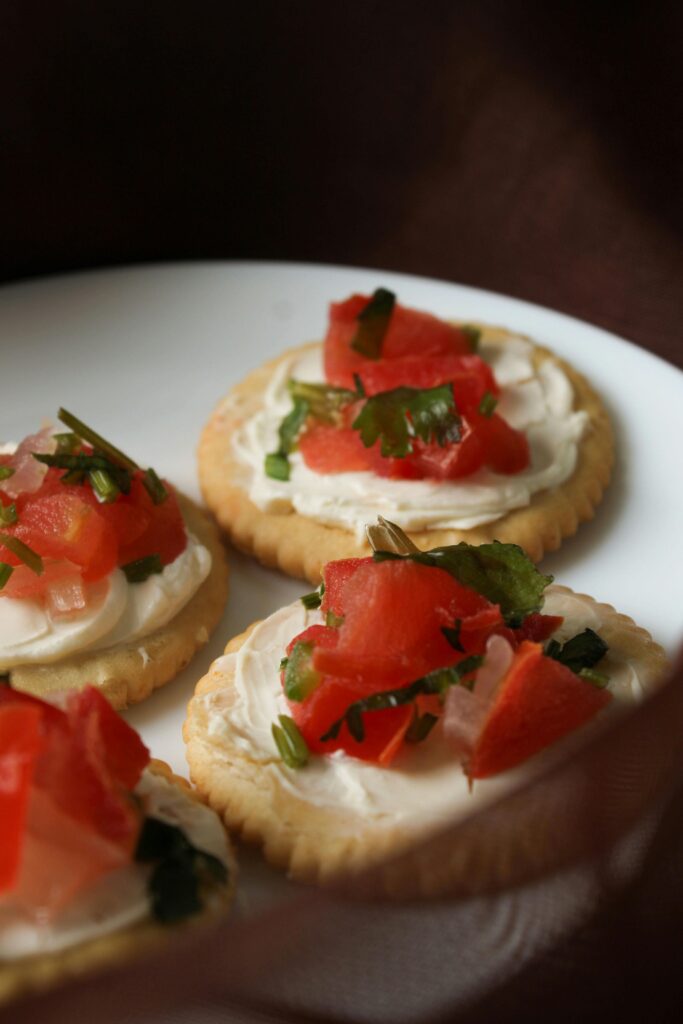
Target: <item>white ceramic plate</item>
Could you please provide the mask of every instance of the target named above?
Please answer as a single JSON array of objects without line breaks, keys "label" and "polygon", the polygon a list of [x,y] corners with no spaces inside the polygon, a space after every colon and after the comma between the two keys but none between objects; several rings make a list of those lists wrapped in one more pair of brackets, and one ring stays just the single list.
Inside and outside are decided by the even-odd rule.
[{"label": "white ceramic plate", "polygon": [[[0,440],[18,440],[64,404],[143,464],[149,464],[196,498],[195,446],[202,426],[217,399],[251,369],[283,349],[323,335],[328,301],[384,285],[396,291],[401,301],[445,317],[486,320],[527,333],[571,361],[600,391],[615,422],[619,452],[615,478],[595,519],[542,564],[562,582],[612,604],[633,617],[673,652],[683,633],[678,573],[683,562],[680,508],[683,496],[678,449],[683,430],[683,373],[628,342],[577,320],[530,304],[475,289],[393,273],[321,266],[251,263],[212,263],[116,270],[49,279],[0,289],[0,339],[1,367]],[[128,715],[155,754],[186,774],[181,730],[185,707],[195,682],[234,634],[310,588],[233,554],[230,604],[210,644],[179,677]]]}]

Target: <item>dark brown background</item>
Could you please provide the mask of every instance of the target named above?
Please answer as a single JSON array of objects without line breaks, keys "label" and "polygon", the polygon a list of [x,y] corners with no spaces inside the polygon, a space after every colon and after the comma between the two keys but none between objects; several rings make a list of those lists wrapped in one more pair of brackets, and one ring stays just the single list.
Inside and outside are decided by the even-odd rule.
[{"label": "dark brown background", "polygon": [[271,258],[380,266],[465,282],[546,304],[605,326],[683,366],[680,335],[683,208],[680,197],[682,137],[681,7],[672,3],[445,2],[310,2],[184,3],[40,2],[25,0],[0,11],[1,182],[3,238],[0,279],[138,261],[198,258]]}]

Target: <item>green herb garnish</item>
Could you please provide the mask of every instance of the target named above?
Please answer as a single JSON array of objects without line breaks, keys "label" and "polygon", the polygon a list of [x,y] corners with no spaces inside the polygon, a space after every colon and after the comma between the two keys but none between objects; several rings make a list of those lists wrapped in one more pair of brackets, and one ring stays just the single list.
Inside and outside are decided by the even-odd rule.
[{"label": "green herb garnish", "polygon": [[55,433],[51,436],[57,445],[56,450],[56,454],[73,454],[80,445],[81,441],[77,435],[71,432]]},{"label": "green herb garnish", "polygon": [[322,743],[337,738],[342,725],[346,723],[349,733],[358,742],[364,742],[365,732],[362,717],[364,713],[402,706],[414,702],[418,696],[426,694],[444,695],[451,686],[461,683],[464,677],[479,668],[484,660],[482,656],[471,656],[464,659],[456,665],[435,670],[403,687],[375,693],[351,704],[342,717],[335,721],[324,735],[319,738]]},{"label": "green herb garnish", "polygon": [[465,586],[469,587],[499,606],[507,625],[513,627],[519,626],[529,614],[539,611],[542,605],[544,589],[554,580],[552,576],[541,575],[533,563],[518,545],[494,542],[477,546],[462,543],[404,555],[397,555],[391,552],[375,551],[373,557],[375,561],[404,558],[426,565],[444,569]]},{"label": "green herb garnish", "polygon": [[577,674],[582,678],[586,680],[598,688],[603,689],[609,684],[609,676],[605,673],[589,668],[584,668]]},{"label": "green herb garnish", "polygon": [[359,431],[364,445],[370,448],[379,438],[381,442],[381,455],[385,457],[405,457],[413,451],[411,439],[418,436],[425,442],[436,441],[440,446],[459,441],[461,424],[451,386],[444,385],[433,388],[419,389],[401,387],[369,397],[351,426]]},{"label": "green herb garnish", "polygon": [[153,468],[149,467],[145,472],[142,482],[155,505],[162,504],[169,495],[163,483]]},{"label": "green herb garnish", "polygon": [[58,412],[58,418],[83,440],[90,444],[115,465],[132,472],[140,468],[132,459],[101,436],[67,410],[60,408]]},{"label": "green herb garnish", "polygon": [[325,625],[332,628],[339,628],[343,624],[344,620],[344,616],[339,616],[334,613],[331,609],[328,609],[326,613]]},{"label": "green herb garnish", "polygon": [[5,465],[0,465],[0,481],[5,480],[13,476],[16,471],[14,467],[9,466]]},{"label": "green herb garnish", "polygon": [[131,583],[140,583],[145,581],[152,575],[162,573],[163,569],[160,554],[151,554],[149,555],[132,561],[120,567],[127,579]]},{"label": "green herb garnish", "polygon": [[460,329],[469,342],[472,353],[477,353],[482,333],[481,329],[471,325],[461,325]]},{"label": "green herb garnish", "polygon": [[282,672],[286,670],[289,661],[288,657],[284,656],[280,661],[279,666],[279,671]]},{"label": "green herb garnish", "polygon": [[428,713],[421,715],[415,713],[413,718],[404,738],[406,742],[414,744],[422,742],[427,737],[438,720],[438,716]]},{"label": "green herb garnish", "polygon": [[14,554],[37,575],[41,575],[44,570],[43,560],[38,554],[16,537],[0,532],[0,543],[6,547]]},{"label": "green herb garnish", "polygon": [[15,523],[18,517],[15,502],[6,506],[0,503],[0,525],[9,526]]},{"label": "green herb garnish", "polygon": [[452,647],[459,652],[465,652],[460,640],[460,636],[462,623],[462,619],[456,619],[453,627],[441,627],[441,632]]},{"label": "green herb garnish", "polygon": [[266,475],[273,479],[284,481],[288,481],[290,476],[290,467],[287,455],[279,452],[267,454],[264,461],[264,470]]},{"label": "green herb garnish", "polygon": [[197,913],[202,909],[204,890],[216,885],[225,886],[228,876],[226,866],[216,857],[194,847],[181,830],[175,826],[148,816],[144,821],[135,853],[136,861],[142,863],[156,863],[148,883],[152,914],[157,921],[170,923],[182,920]]},{"label": "green herb garnish", "polygon": [[0,562],[0,590],[2,590],[8,581],[11,576],[13,572],[13,566],[9,565],[10,564],[4,562]]},{"label": "green herb garnish", "polygon": [[88,472],[88,478],[94,493],[100,503],[112,503],[120,496],[121,491],[110,472],[105,469],[98,468]]},{"label": "green herb garnish", "polygon": [[[115,486],[120,492],[129,493],[131,484],[131,473],[112,461],[106,456],[100,454],[32,453],[34,459],[52,468],[65,469],[69,471],[61,480],[66,483],[72,484],[81,482],[86,473],[92,481],[92,474],[98,471],[103,471],[109,478],[109,484],[104,483],[104,478],[96,477],[106,493],[110,493],[111,485]],[[116,500],[101,498],[93,483],[93,489],[100,500]]]},{"label": "green herb garnish", "polygon": [[285,481],[289,480],[290,470],[288,456],[294,449],[298,435],[309,413],[309,404],[305,399],[295,398],[293,408],[282,421],[278,430],[280,446],[277,452],[267,454],[264,463],[265,473],[272,478]]},{"label": "green herb garnish", "polygon": [[314,610],[320,607],[322,598],[319,590],[317,590],[301,596],[300,600],[301,602],[307,610]]},{"label": "green herb garnish", "polygon": [[295,643],[287,662],[285,669],[284,690],[286,697],[290,700],[298,702],[305,700],[317,687],[320,682],[320,675],[312,666],[313,644],[300,641]]},{"label": "green herb garnish", "polygon": [[353,350],[370,359],[380,359],[382,346],[394,308],[396,299],[395,294],[384,288],[378,288],[368,303],[358,315],[356,331],[350,343]]},{"label": "green herb garnish", "polygon": [[486,391],[483,396],[479,404],[478,409],[479,413],[486,418],[490,418],[495,410],[498,403],[497,399],[490,391]]},{"label": "green herb garnish", "polygon": [[285,715],[278,715],[279,726],[273,723],[271,730],[278,751],[284,763],[293,770],[304,766],[308,761],[310,754],[308,747],[293,719]]},{"label": "green herb garnish", "polygon": [[609,649],[607,643],[589,627],[561,645],[557,640],[550,640],[545,649],[546,656],[553,658],[566,666],[576,673],[581,674],[583,670],[592,669],[605,655]]},{"label": "green herb garnish", "polygon": [[323,422],[333,423],[337,422],[339,411],[346,405],[363,396],[362,391],[355,392],[348,389],[325,384],[318,384],[301,381],[292,378],[287,382],[287,387],[294,403],[298,400],[307,403],[308,411],[314,418]]}]

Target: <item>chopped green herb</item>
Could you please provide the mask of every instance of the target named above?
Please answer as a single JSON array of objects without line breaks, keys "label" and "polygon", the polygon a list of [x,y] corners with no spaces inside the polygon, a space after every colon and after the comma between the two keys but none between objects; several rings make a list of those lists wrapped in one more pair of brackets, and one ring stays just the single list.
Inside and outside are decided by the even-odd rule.
[{"label": "chopped green herb", "polygon": [[308,407],[307,412],[316,419],[324,422],[337,423],[339,411],[346,405],[363,396],[345,388],[337,387],[325,384],[318,384],[290,379],[287,386],[294,403],[298,401],[306,402]]},{"label": "chopped green herb", "polygon": [[299,702],[304,700],[316,689],[320,682],[320,675],[312,666],[313,644],[300,641],[295,643],[287,662],[285,670],[284,689],[286,697],[290,700]]},{"label": "chopped green herb", "polygon": [[280,443],[279,451],[266,455],[264,468],[267,475],[274,479],[289,480],[290,470],[288,456],[294,449],[298,435],[309,413],[309,404],[305,399],[295,398],[293,408],[282,421],[278,431]]},{"label": "chopped green herb", "polygon": [[578,674],[580,677],[585,679],[598,688],[603,689],[609,684],[609,676],[605,673],[589,668],[582,668]]},{"label": "chopped green herb", "polygon": [[460,329],[467,338],[472,352],[475,353],[478,351],[480,341],[482,333],[481,329],[471,325],[461,325]]},{"label": "chopped green herb", "polygon": [[438,716],[428,713],[420,715],[416,713],[413,718],[404,738],[406,742],[415,744],[423,741],[427,737],[438,720]]},{"label": "chopped green herb", "polygon": [[67,410],[60,408],[58,412],[58,418],[83,440],[90,444],[114,464],[131,472],[138,470],[138,465],[126,455],[72,414]]},{"label": "chopped green herb", "polygon": [[13,572],[13,567],[7,563],[3,562],[0,562],[0,590],[2,590],[10,578]]},{"label": "chopped green herb", "polygon": [[43,560],[38,554],[16,537],[0,532],[0,543],[9,549],[14,554],[37,575],[41,575],[44,570]]},{"label": "chopped green herb", "polygon": [[9,526],[15,523],[18,517],[15,502],[6,506],[0,503],[0,525]]},{"label": "chopped green herb", "polygon": [[365,389],[363,384],[361,378],[358,373],[353,373],[353,379],[356,391],[356,397],[361,398],[366,397]]},{"label": "chopped green herb", "polygon": [[286,669],[289,661],[288,657],[284,657],[280,660],[279,667],[279,671],[284,672]]},{"label": "chopped green herb", "polygon": [[395,294],[384,288],[378,288],[368,303],[357,316],[357,329],[350,343],[353,350],[370,359],[380,359],[382,346],[394,308],[396,300]]},{"label": "chopped green herb", "polygon": [[343,624],[344,620],[344,616],[338,616],[329,608],[326,613],[326,617],[325,622],[326,626],[333,628],[339,628]]},{"label": "chopped green herb", "polygon": [[369,397],[351,426],[360,432],[364,446],[370,447],[380,438],[383,457],[405,457],[413,450],[411,439],[416,436],[427,442],[435,441],[441,446],[459,441],[461,423],[451,385],[444,385],[433,388],[419,389],[401,387]]},{"label": "chopped green herb", "polygon": [[226,884],[228,876],[226,867],[218,858],[195,847],[178,827],[148,816],[144,821],[135,853],[135,860],[140,863],[155,864],[148,883],[152,914],[156,920],[166,923],[182,920],[197,913],[203,908],[205,890],[216,885],[222,886]]},{"label": "chopped green herb", "polygon": [[443,569],[464,585],[473,589],[501,608],[501,612],[507,624],[512,627],[519,626],[527,615],[539,611],[542,605],[544,589],[552,582],[553,576],[542,575],[521,548],[516,545],[494,542],[477,546],[461,543],[403,555],[397,555],[391,552],[375,551],[372,558],[377,561],[400,558],[406,558],[422,564]]},{"label": "chopped green herb", "polygon": [[462,619],[456,619],[453,627],[441,627],[441,632],[452,647],[458,652],[465,652],[460,640],[460,636],[462,623]]},{"label": "chopped green herb", "polygon": [[546,647],[545,652],[547,656],[559,661],[577,674],[581,674],[583,669],[592,669],[605,655],[609,649],[607,643],[589,627],[561,645],[555,640],[551,640]]},{"label": "chopped green herb", "polygon": [[0,465],[0,481],[5,480],[13,476],[16,471],[14,467],[9,466],[5,465]]},{"label": "chopped green herb", "polygon": [[119,497],[121,492],[112,476],[107,470],[98,468],[88,472],[88,479],[97,498],[101,503],[112,503]]},{"label": "chopped green herb", "polygon": [[129,583],[140,583],[145,581],[152,575],[162,573],[163,569],[160,554],[151,554],[120,566]]},{"label": "chopped green herb", "polygon": [[278,751],[285,764],[292,769],[297,769],[304,766],[308,761],[310,754],[308,747],[293,719],[285,715],[278,715],[280,725],[272,724],[271,731]]},{"label": "chopped green herb", "polygon": [[491,417],[496,408],[498,401],[490,391],[486,391],[479,404],[478,410],[481,415],[487,418]]},{"label": "chopped green herb", "polygon": [[267,454],[264,461],[264,470],[267,476],[271,478],[283,481],[288,481],[290,476],[290,467],[288,457],[285,453],[276,452]]},{"label": "chopped green herb", "polygon": [[71,484],[80,482],[85,474],[89,475],[98,470],[104,471],[110,477],[113,484],[123,493],[129,493],[131,484],[131,475],[128,470],[122,468],[107,457],[99,454],[55,454],[32,453],[34,458],[41,463],[53,468],[65,469],[70,471],[62,478],[62,482]]},{"label": "chopped green herb", "polygon": [[153,468],[149,467],[145,473],[142,482],[155,505],[160,505],[167,499],[168,493],[163,483]]},{"label": "chopped green herb", "polygon": [[57,444],[56,454],[73,454],[81,443],[80,438],[75,434],[71,432],[65,432],[52,435]]},{"label": "chopped green herb", "polygon": [[317,590],[304,595],[300,598],[301,602],[307,610],[313,610],[319,608],[321,603],[321,597],[320,592]]},{"label": "chopped green herb", "polygon": [[335,721],[324,735],[319,738],[321,742],[336,739],[344,722],[352,737],[358,742],[364,742],[365,732],[362,717],[364,713],[402,706],[414,702],[417,696],[425,694],[444,695],[451,686],[461,683],[464,677],[475,671],[483,662],[483,656],[471,656],[464,659],[456,665],[435,670],[403,687],[375,693],[351,704],[341,718]]}]

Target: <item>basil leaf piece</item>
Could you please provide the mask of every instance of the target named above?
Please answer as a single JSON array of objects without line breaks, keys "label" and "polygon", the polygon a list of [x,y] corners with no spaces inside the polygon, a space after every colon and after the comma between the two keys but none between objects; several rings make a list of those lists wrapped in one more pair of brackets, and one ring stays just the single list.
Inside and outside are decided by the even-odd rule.
[{"label": "basil leaf piece", "polygon": [[0,481],[8,479],[13,476],[16,471],[17,470],[13,467],[5,465],[0,465]]},{"label": "basil leaf piece", "polygon": [[146,471],[142,481],[144,486],[155,505],[161,504],[168,498],[168,493],[163,483],[153,468],[149,467]]},{"label": "basil leaf piece", "polygon": [[605,655],[609,649],[607,643],[590,628],[586,629],[561,645],[555,640],[551,640],[545,650],[545,655],[558,661],[579,675],[583,670],[592,669]]},{"label": "basil leaf piece", "polygon": [[494,542],[477,546],[461,543],[403,555],[380,551],[373,552],[373,560],[378,561],[400,558],[406,558],[425,565],[443,569],[464,585],[476,591],[493,603],[499,605],[507,625],[513,628],[520,626],[526,616],[541,609],[544,589],[554,580],[552,576],[542,575],[533,563],[518,545]]},{"label": "basil leaf piece", "polygon": [[273,723],[271,730],[277,748],[284,763],[290,768],[297,769],[304,766],[308,761],[310,754],[308,747],[293,719],[285,715],[278,715],[279,726]]},{"label": "basil leaf piece", "polygon": [[304,700],[316,689],[320,682],[320,674],[313,669],[312,662],[313,644],[306,642],[298,641],[294,646],[285,666],[284,691],[286,696],[290,701],[300,702]]},{"label": "basil leaf piece", "polygon": [[486,418],[490,418],[495,410],[498,403],[498,401],[490,391],[486,391],[482,397],[478,407],[479,413]]},{"label": "basil leaf piece", "polygon": [[159,554],[152,554],[136,560],[134,560],[120,567],[129,583],[141,583],[148,579],[151,575],[163,573],[163,566]]},{"label": "basil leaf piece", "polygon": [[344,722],[356,742],[361,742],[366,738],[362,718],[364,713],[402,706],[414,702],[417,696],[425,694],[443,695],[452,686],[461,683],[463,678],[480,667],[484,660],[482,656],[470,656],[455,665],[435,670],[403,687],[375,693],[351,704],[343,716],[335,721],[320,739],[320,743],[337,737]]},{"label": "basil leaf piece", "polygon": [[460,635],[462,623],[462,619],[456,619],[453,627],[441,627],[441,632],[452,647],[459,652],[464,652],[464,649],[460,641]]},{"label": "basil leaf piece", "polygon": [[401,387],[369,397],[351,427],[359,431],[364,445],[369,448],[380,438],[383,457],[405,457],[413,451],[411,439],[417,436],[426,442],[435,441],[441,446],[459,441],[461,436],[461,423],[451,385],[443,385],[428,389],[417,389]]},{"label": "basil leaf piece", "polygon": [[0,562],[0,590],[2,590],[9,580],[13,572],[13,566],[9,565],[10,564],[4,562]]},{"label": "basil leaf piece", "polygon": [[152,817],[146,817],[143,824],[135,853],[135,860],[140,863],[156,863],[148,883],[152,914],[155,919],[163,923],[170,923],[182,920],[200,911],[204,903],[203,894],[207,887],[226,884],[228,876],[226,867],[217,857],[195,848],[179,828]]},{"label": "basil leaf piece", "polygon": [[310,593],[303,595],[300,599],[301,602],[307,610],[314,610],[320,607],[322,599],[319,591],[317,590]]},{"label": "basil leaf piece", "polygon": [[352,349],[367,358],[374,359],[380,359],[382,346],[396,302],[396,297],[394,293],[384,288],[378,288],[368,303],[357,317],[357,327],[350,344]]}]

